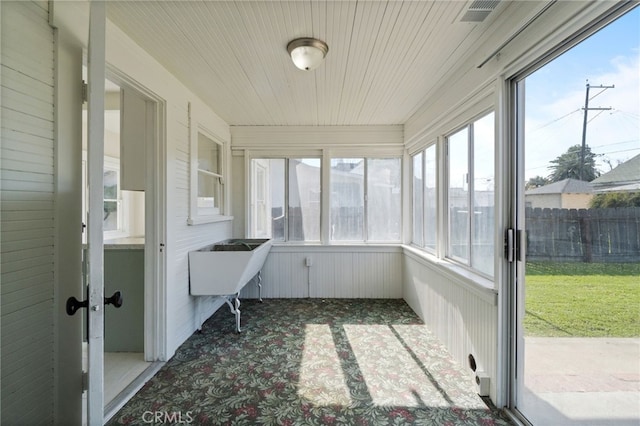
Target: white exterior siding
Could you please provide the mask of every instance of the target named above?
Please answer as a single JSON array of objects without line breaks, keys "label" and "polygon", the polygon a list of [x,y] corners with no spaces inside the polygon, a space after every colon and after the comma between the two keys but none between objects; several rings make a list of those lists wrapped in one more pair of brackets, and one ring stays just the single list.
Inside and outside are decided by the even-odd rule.
[{"label": "white exterior siding", "polygon": [[2,384],[1,415],[0,424],[45,424],[53,417],[54,363],[54,86],[54,34],[48,23],[47,2],[4,2],[1,6],[1,97],[2,101],[0,173],[2,182],[0,212],[1,288]]}]

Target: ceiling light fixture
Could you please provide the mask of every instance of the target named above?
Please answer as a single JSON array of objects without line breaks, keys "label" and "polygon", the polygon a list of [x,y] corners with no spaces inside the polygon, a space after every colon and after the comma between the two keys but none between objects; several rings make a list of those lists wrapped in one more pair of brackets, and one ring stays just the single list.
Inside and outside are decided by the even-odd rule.
[{"label": "ceiling light fixture", "polygon": [[288,44],[287,49],[295,66],[302,70],[309,71],[318,67],[324,59],[328,51],[328,47],[326,43],[320,40],[312,38],[299,38],[293,40]]}]

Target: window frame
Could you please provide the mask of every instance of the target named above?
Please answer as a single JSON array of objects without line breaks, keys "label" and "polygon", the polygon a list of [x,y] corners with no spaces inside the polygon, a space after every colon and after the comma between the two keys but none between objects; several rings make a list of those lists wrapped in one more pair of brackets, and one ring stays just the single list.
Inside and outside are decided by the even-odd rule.
[{"label": "window frame", "polygon": [[[405,167],[403,154],[397,150],[380,149],[372,155],[362,155],[362,151],[358,152],[353,150],[311,149],[292,149],[285,154],[280,150],[245,150],[244,154],[246,175],[245,173],[246,189],[245,225],[247,235],[252,235],[252,228],[254,221],[252,209],[253,202],[252,198],[255,192],[255,178],[252,171],[252,161],[258,159],[297,159],[312,158],[320,160],[320,192],[318,198],[320,206],[320,239],[306,241],[274,240],[274,244],[295,245],[367,245],[403,244],[404,208],[404,175]],[[396,159],[399,163],[400,190],[399,235],[399,240],[330,240],[330,223],[331,219],[330,204],[330,193],[331,183],[330,176],[331,160],[337,158],[361,158],[365,160],[365,168],[369,159]],[[288,177],[284,177],[287,182],[285,189],[285,199],[287,204],[284,209],[288,211]],[[288,161],[285,161],[285,171],[289,168]],[[367,184],[367,177],[365,173],[365,187]],[[366,220],[363,226],[367,226]],[[367,204],[365,199],[365,210]]]},{"label": "window frame", "polygon": [[[121,187],[120,159],[109,156],[104,156],[104,171],[114,171],[117,175],[118,186],[116,200],[110,199],[108,200],[117,202],[117,229],[108,231],[103,231],[103,239],[108,240],[132,236],[130,229],[130,206],[127,198],[123,195]],[[88,204],[89,191],[87,177],[87,151],[83,149],[82,156],[82,222],[86,223],[88,216]],[[86,233],[83,231],[83,242],[86,238]],[[105,199],[103,194],[103,203]]]},{"label": "window frame", "polygon": [[[445,248],[443,255],[444,258],[473,272],[485,278],[493,280],[497,274],[495,270],[490,274],[478,268],[474,263],[473,246],[475,239],[475,231],[476,227],[475,212],[476,203],[475,198],[476,191],[475,186],[475,138],[474,125],[478,122],[493,114],[493,155],[495,160],[497,145],[496,118],[496,109],[490,108],[475,115],[464,124],[457,127],[443,136],[444,156],[444,172],[442,188],[444,195],[444,199],[441,208],[446,209],[444,216],[445,222],[443,228],[444,232]],[[451,169],[450,154],[450,138],[467,128],[467,180],[468,186],[466,199],[469,213],[474,210],[474,214],[468,214],[467,223],[467,259],[452,254],[451,222],[450,193],[450,173]],[[497,165],[494,160],[493,168],[494,172],[494,184],[493,188],[494,198],[494,229],[492,233],[494,237],[494,252],[496,243],[495,214],[495,195],[497,191],[495,178],[497,169]]]},{"label": "window frame", "polygon": [[[457,116],[438,128],[425,135],[409,149],[407,163],[411,168],[407,176],[411,186],[409,198],[410,213],[406,216],[412,221],[410,231],[407,237],[411,247],[437,259],[440,264],[457,273],[471,277],[476,281],[483,282],[482,287],[494,287],[487,284],[496,280],[495,262],[492,266],[493,272],[490,274],[477,266],[482,264],[473,261],[483,257],[476,254],[472,255],[474,242],[478,240],[475,234],[477,224],[470,217],[466,220],[469,224],[466,244],[468,253],[467,259],[452,255],[451,244],[451,221],[449,203],[450,187],[450,149],[449,138],[464,129],[468,130],[465,146],[469,185],[466,189],[466,199],[472,209],[476,204],[476,189],[473,181],[475,175],[474,166],[475,152],[469,141],[473,134],[473,124],[493,115],[492,130],[492,142],[493,200],[494,216],[489,223],[494,228],[491,232],[491,257],[497,253],[496,248],[499,242],[498,227],[498,212],[495,211],[498,194],[498,165],[497,158],[499,142],[498,137],[498,118],[495,105],[492,104],[492,97],[485,94],[470,110],[460,112]],[[425,183],[428,172],[435,176],[435,215],[436,231],[434,248],[426,247],[428,230],[425,225],[428,208]],[[416,179],[421,185],[419,197],[422,228],[416,236],[415,222],[416,208]],[[427,168],[428,157],[426,152],[430,149],[434,149],[435,160],[434,165],[435,169],[430,172]],[[418,156],[422,156],[419,165],[422,170],[419,178],[415,177],[415,167]],[[421,241],[415,240],[417,235]]]},{"label": "window frame", "polygon": [[[363,164],[363,192],[362,196],[363,208],[362,233],[362,239],[350,240],[337,240],[331,238],[331,231],[329,234],[327,243],[335,245],[346,244],[398,244],[402,243],[403,235],[403,213],[402,209],[403,201],[403,157],[398,155],[337,155],[340,153],[335,152],[329,158],[329,165],[334,160],[338,159],[349,160],[362,160]],[[379,240],[370,238],[369,226],[371,219],[369,212],[370,208],[370,181],[369,170],[370,166],[369,162],[376,159],[383,160],[396,160],[399,162],[400,190],[400,211],[398,215],[399,219],[399,238],[395,240]],[[331,170],[329,170],[329,216],[327,219],[330,231],[332,226],[331,203],[332,187],[333,183],[331,180]]]},{"label": "window frame", "polygon": [[[411,168],[411,189],[412,193],[411,206],[412,227],[411,238],[411,244],[433,255],[438,255],[439,239],[441,232],[439,225],[440,209],[440,201],[439,197],[440,191],[440,163],[439,158],[440,152],[438,140],[436,139],[418,151],[410,155]],[[434,149],[435,199],[433,208],[435,211],[435,242],[434,247],[427,247],[427,211],[429,206],[426,194],[427,172],[427,150]],[[421,169],[420,180],[420,227],[419,242],[415,241],[416,233],[415,234],[416,214],[415,159],[420,154],[420,165]]]},{"label": "window frame", "polygon": [[[445,202],[442,207],[446,209],[445,217],[446,219],[445,227],[446,249],[444,255],[446,258],[468,267],[471,267],[471,248],[469,242],[473,233],[472,214],[470,214],[473,207],[471,194],[473,194],[473,130],[473,119],[471,121],[444,136],[445,156],[445,167],[446,171],[444,188],[445,196]],[[467,246],[465,251],[466,257],[463,257],[453,254],[453,239],[451,233],[452,218],[451,217],[451,145],[451,138],[456,135],[466,130],[466,169],[465,178],[467,186],[465,199],[467,210],[467,217],[465,224],[467,238],[466,239]]]},{"label": "window frame", "polygon": [[[250,238],[254,238],[253,229],[253,225],[257,223],[253,213],[254,195],[258,193],[256,186],[257,177],[253,173],[253,164],[254,160],[283,160],[284,173],[283,174],[284,184],[283,203],[283,214],[284,224],[283,239],[274,239],[273,234],[269,237],[274,243],[281,244],[288,244],[317,245],[322,243],[322,236],[323,222],[322,215],[323,209],[322,188],[324,172],[323,156],[317,152],[309,153],[310,152],[300,153],[295,152],[288,155],[278,155],[274,154],[262,155],[257,154],[253,155],[246,154],[248,175],[247,179],[248,184],[247,212],[247,234]],[[319,219],[319,238],[316,240],[291,240],[289,231],[290,189],[290,160],[295,160],[298,159],[318,159],[320,166],[320,185],[321,189],[319,203],[320,210]],[[269,176],[265,175],[265,186],[269,196],[272,187]],[[271,226],[267,223],[267,230]],[[265,204],[270,205],[270,201]]]},{"label": "window frame", "polygon": [[[189,211],[189,215],[187,221],[187,225],[197,225],[222,221],[229,221],[234,218],[228,215],[230,210],[229,201],[229,189],[227,184],[228,178],[228,169],[230,149],[227,141],[200,123],[194,121],[189,107],[190,127],[190,165],[189,169],[190,179],[190,185],[189,196],[190,200]],[[208,210],[198,206],[198,179],[201,172],[211,175],[219,180],[221,188],[220,191],[221,196],[219,207]],[[200,134],[218,145],[219,149],[218,161],[219,165],[219,173],[213,173],[199,168],[199,138]]]},{"label": "window frame", "polygon": [[[367,158],[363,156],[332,156],[329,160],[330,167],[329,174],[329,209],[330,213],[328,218],[329,234],[328,244],[348,244],[366,242],[367,240],[367,212],[368,208],[367,204],[367,166]],[[333,226],[333,215],[331,211],[333,207],[333,187],[334,183],[332,178],[333,165],[332,165],[333,160],[360,160],[363,164],[362,187],[362,200],[357,200],[362,202],[363,215],[361,224],[362,230],[362,239],[349,240],[333,239],[331,230]]]},{"label": "window frame", "polygon": [[[426,148],[410,155],[411,167],[410,180],[411,178],[411,216],[412,222],[411,243],[417,247],[424,248],[424,177],[425,173],[424,169]],[[416,166],[419,165],[420,169],[419,176],[416,176]],[[416,185],[416,179],[419,179],[420,185],[419,191]],[[416,161],[418,156],[420,161]],[[416,229],[418,225],[420,229]],[[419,241],[415,240],[419,237]],[[416,210],[419,206],[419,211]]]},{"label": "window frame", "polygon": [[[441,214],[439,210],[440,200],[440,186],[439,188],[440,177],[439,173],[441,168],[439,158],[441,147],[437,140],[423,148],[423,174],[422,195],[423,203],[422,214],[423,212],[422,237],[423,247],[428,253],[437,254],[439,245],[439,240],[442,233],[439,225]],[[433,207],[429,204],[430,198],[427,197],[427,173],[432,171],[428,167],[428,157],[426,152],[433,148],[433,154],[434,192]],[[427,237],[430,226],[428,226],[427,213],[433,208],[434,214],[433,222],[434,242],[433,247],[427,246],[429,240]]]},{"label": "window frame", "polygon": [[129,235],[128,228],[128,223],[126,223],[124,218],[128,217],[124,211],[127,207],[123,200],[121,185],[121,180],[120,163],[118,159],[106,156],[104,158],[104,172],[110,171],[116,173],[117,184],[116,199],[108,199],[103,195],[103,203],[108,201],[116,203],[116,229],[113,230],[103,231],[103,239],[109,239],[121,237]]}]

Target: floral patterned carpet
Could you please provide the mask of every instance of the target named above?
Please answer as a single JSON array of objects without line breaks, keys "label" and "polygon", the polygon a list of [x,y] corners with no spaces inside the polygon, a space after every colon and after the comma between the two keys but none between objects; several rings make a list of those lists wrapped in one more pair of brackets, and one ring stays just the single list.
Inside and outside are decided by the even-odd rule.
[{"label": "floral patterned carpet", "polygon": [[235,319],[226,307],[221,308],[204,325],[201,333],[195,333],[179,348],[174,356],[110,421],[109,425],[154,423],[158,424],[241,425],[510,425],[500,411],[486,405],[473,389],[471,371],[453,362],[445,349],[431,334],[403,300],[303,299],[266,299],[263,304],[250,299],[241,303],[243,333],[235,334]]}]

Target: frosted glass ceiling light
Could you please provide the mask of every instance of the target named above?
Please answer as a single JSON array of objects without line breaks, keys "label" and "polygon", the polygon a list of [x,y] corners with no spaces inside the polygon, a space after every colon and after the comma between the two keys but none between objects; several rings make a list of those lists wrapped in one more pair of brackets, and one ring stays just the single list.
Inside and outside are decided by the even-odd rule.
[{"label": "frosted glass ceiling light", "polygon": [[323,61],[328,51],[328,47],[326,43],[320,40],[312,38],[300,38],[293,40],[288,44],[287,49],[295,66],[302,70],[308,71],[317,68]]}]

